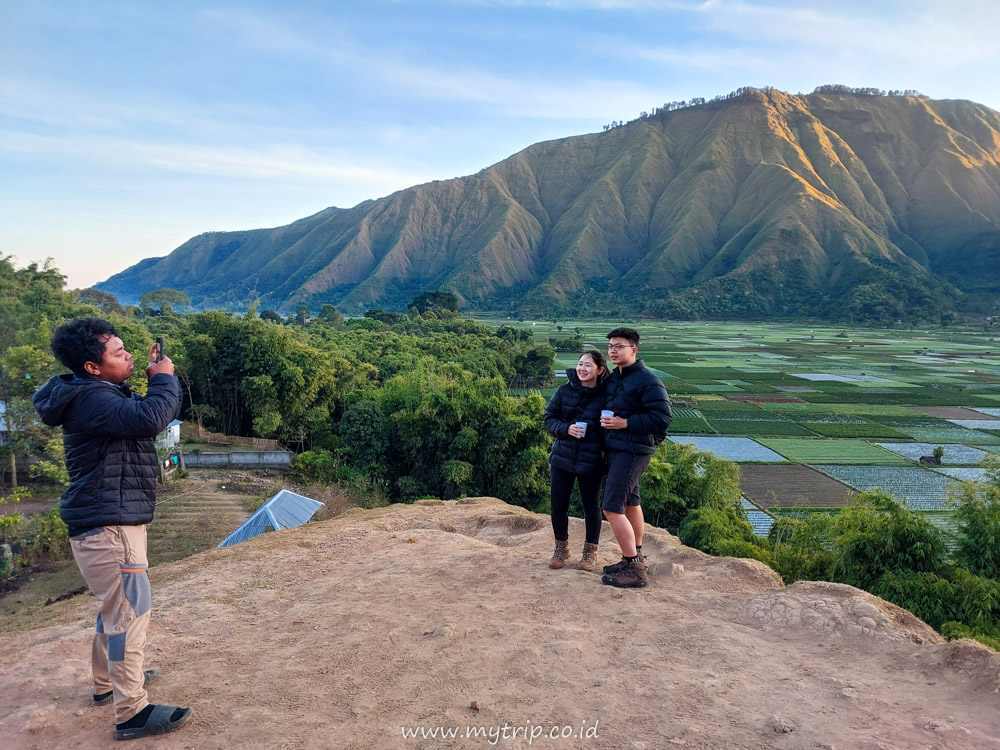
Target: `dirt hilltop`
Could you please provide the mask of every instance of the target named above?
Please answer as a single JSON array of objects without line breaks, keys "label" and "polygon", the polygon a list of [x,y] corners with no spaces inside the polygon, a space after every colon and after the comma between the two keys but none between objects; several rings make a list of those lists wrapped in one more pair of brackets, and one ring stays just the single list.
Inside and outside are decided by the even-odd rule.
[{"label": "dirt hilltop", "polygon": [[[193,706],[193,721],[172,735],[134,743],[163,750],[186,748],[577,748],[836,749],[1000,748],[1000,655],[971,641],[946,643],[924,624],[899,608],[849,586],[804,582],[785,588],[774,573],[758,562],[706,556],[660,530],[646,534],[654,583],[642,591],[617,591],[601,585],[597,574],[546,568],[552,540],[548,519],[487,497],[357,512],[153,568],[154,609],[146,661],[162,673],[149,692],[154,701]],[[111,708],[90,706],[89,646],[97,603],[84,594],[53,606],[53,625],[0,637],[0,743],[6,749],[105,748],[114,743]],[[600,563],[614,562],[619,553],[605,524]],[[571,545],[576,555],[582,547],[582,521],[571,521]]]}]

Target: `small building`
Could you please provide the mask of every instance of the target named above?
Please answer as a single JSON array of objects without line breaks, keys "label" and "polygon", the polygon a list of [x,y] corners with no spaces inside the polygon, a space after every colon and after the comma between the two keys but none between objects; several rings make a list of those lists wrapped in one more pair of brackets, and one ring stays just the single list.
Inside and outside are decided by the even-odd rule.
[{"label": "small building", "polygon": [[0,400],[0,445],[6,445],[8,442],[8,431],[9,429],[6,420],[6,403]]},{"label": "small building", "polygon": [[180,428],[183,422],[175,419],[167,426],[163,432],[159,434],[156,440],[156,447],[161,449],[168,450],[172,448],[180,443]]}]

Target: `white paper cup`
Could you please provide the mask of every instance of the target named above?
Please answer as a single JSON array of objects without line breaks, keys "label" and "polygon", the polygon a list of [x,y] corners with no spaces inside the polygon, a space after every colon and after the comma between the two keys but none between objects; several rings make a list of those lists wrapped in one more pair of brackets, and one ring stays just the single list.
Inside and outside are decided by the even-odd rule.
[{"label": "white paper cup", "polygon": [[581,421],[574,423],[583,430],[584,435],[586,434],[587,426],[587,422]]},{"label": "white paper cup", "polygon": [[615,413],[611,410],[602,410],[601,415],[602,418],[609,417],[613,417]]}]

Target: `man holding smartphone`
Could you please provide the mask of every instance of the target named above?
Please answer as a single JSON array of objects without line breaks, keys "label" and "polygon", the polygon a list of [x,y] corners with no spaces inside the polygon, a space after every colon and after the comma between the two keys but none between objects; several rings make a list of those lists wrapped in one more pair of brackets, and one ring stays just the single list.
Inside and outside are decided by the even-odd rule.
[{"label": "man holding smartphone", "polygon": [[615,365],[607,384],[606,410],[602,412],[601,425],[605,430],[605,444],[608,460],[608,471],[602,508],[624,556],[619,563],[605,567],[602,583],[618,587],[643,587],[648,585],[648,574],[641,551],[644,529],[644,519],[640,503],[639,480],[658,444],[665,438],[672,416],[668,395],[661,380],[638,359],[639,333],[633,329],[620,327],[607,334],[609,359]]},{"label": "man holding smartphone", "polygon": [[149,381],[146,396],[133,395],[125,381],[134,373],[133,359],[112,325],[98,318],[75,319],[55,330],[51,350],[72,373],[53,377],[34,394],[33,403],[45,425],[62,427],[66,464],[71,482],[61,499],[60,516],[67,525],[72,552],[83,577],[101,604],[92,651],[95,704],[115,703],[116,739],[125,740],[173,731],[189,720],[191,709],[149,703],[145,686],[157,676],[154,670],[143,672],[143,658],[151,601],[146,550],[146,526],[153,518],[159,464],[153,439],[174,419],[181,405],[180,389],[171,360],[162,356],[162,341],[151,349],[146,370]]}]

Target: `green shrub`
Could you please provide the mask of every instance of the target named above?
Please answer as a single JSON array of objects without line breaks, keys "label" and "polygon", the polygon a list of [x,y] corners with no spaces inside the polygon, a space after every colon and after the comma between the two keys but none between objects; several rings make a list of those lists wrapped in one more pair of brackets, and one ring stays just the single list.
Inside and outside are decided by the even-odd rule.
[{"label": "green shrub", "polygon": [[10,546],[5,544],[0,547],[0,585],[4,584],[14,573],[18,566],[18,560],[17,556],[13,555],[10,550]]},{"label": "green shrub", "polygon": [[773,566],[787,585],[799,580],[830,580],[835,558],[831,550],[830,535],[833,520],[828,513],[810,513],[806,520],[783,517],[776,519],[769,532],[768,540],[772,547]]},{"label": "green shrub", "polygon": [[468,462],[456,460],[449,460],[442,463],[441,470],[444,481],[446,499],[450,499],[464,496],[471,490],[474,472],[474,467]]},{"label": "green shrub", "polygon": [[992,634],[985,633],[957,622],[951,621],[943,624],[940,629],[941,634],[950,640],[965,638],[971,638],[1000,652],[1000,629],[994,628],[991,632]]},{"label": "green shrub", "polygon": [[681,522],[678,535],[683,543],[711,554],[723,556],[748,557],[770,563],[770,555],[743,515],[743,510],[734,504],[727,507],[707,505],[692,509]]},{"label": "green shrub", "polygon": [[871,588],[872,593],[909,610],[936,629],[940,629],[945,623],[953,621],[972,628],[988,631],[997,627],[997,620],[1000,615],[1000,582],[974,575],[957,566],[951,566],[940,574],[911,571],[887,572],[878,583]]},{"label": "green shrub", "polygon": [[340,465],[329,451],[320,449],[313,451],[306,451],[297,455],[292,461],[288,472],[291,476],[304,484],[314,483],[329,484],[341,481],[350,481],[357,473]]},{"label": "green shrub", "polygon": [[351,464],[373,472],[383,460],[389,437],[389,425],[378,403],[371,400],[362,400],[350,406],[345,412],[340,422],[340,435],[343,441],[343,450]]},{"label": "green shrub", "polygon": [[554,337],[550,337],[549,342],[550,346],[557,352],[580,352],[583,350],[584,342],[582,337],[578,335],[571,335],[563,338]]},{"label": "green shrub", "polygon": [[963,482],[960,488],[954,513],[957,520],[956,560],[973,573],[995,579],[1000,579],[1000,470],[994,462],[985,482]]},{"label": "green shrub", "polygon": [[832,542],[835,558],[832,573],[832,579],[868,590],[886,573],[909,571],[917,573],[934,573],[942,568],[948,555],[941,531],[921,515],[906,508],[886,492],[877,489],[859,494],[835,517]]},{"label": "green shrub", "polygon": [[21,543],[21,554],[25,563],[36,563],[51,560],[63,559],[70,554],[70,548],[67,525],[59,517],[59,508],[56,507],[29,517],[24,524],[25,530]]},{"label": "green shrub", "polygon": [[718,556],[722,556],[754,559],[773,567],[773,560],[769,550],[759,545],[759,543],[740,539],[725,539],[717,543],[716,547]]},{"label": "green shrub", "polygon": [[15,513],[11,514],[0,515],[0,542],[10,542],[15,539],[18,531],[24,521],[24,517],[20,514]]},{"label": "green shrub", "polygon": [[8,495],[4,497],[0,497],[0,503],[7,504],[17,503],[31,496],[31,492],[29,488],[23,485],[11,489]]},{"label": "green shrub", "polygon": [[70,482],[69,475],[65,465],[65,454],[63,442],[60,437],[55,437],[45,441],[43,450],[47,458],[38,461],[29,468],[29,473],[32,478],[39,479],[43,482],[52,484],[62,487],[67,487]]},{"label": "green shrub", "polygon": [[704,506],[724,508],[735,505],[740,498],[739,467],[733,462],[718,458],[711,453],[699,451],[689,444],[666,441],[658,447],[640,481],[644,515],[647,522],[676,534],[682,522],[691,510]]}]

